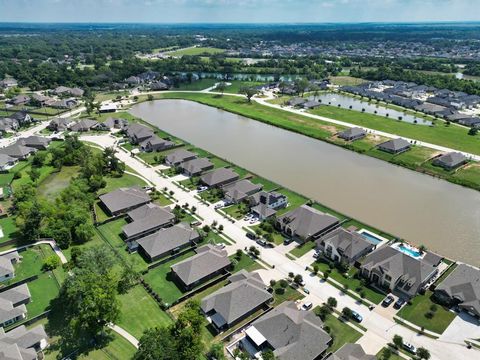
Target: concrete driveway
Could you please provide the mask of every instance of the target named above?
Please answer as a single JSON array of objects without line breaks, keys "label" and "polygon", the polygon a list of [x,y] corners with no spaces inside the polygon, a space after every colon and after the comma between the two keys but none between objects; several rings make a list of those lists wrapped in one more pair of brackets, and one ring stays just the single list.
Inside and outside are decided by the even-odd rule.
[{"label": "concrete driveway", "polygon": [[461,312],[454,319],[447,328],[439,339],[446,341],[459,343],[463,343],[465,339],[480,339],[480,322],[465,312]]}]

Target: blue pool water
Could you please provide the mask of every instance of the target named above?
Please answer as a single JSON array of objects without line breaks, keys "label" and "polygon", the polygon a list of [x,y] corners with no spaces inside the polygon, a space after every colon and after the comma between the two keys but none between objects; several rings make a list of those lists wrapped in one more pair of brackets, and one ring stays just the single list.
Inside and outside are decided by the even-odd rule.
[{"label": "blue pool water", "polygon": [[412,257],[416,258],[420,258],[422,254],[418,251],[413,250],[404,246],[405,245],[400,245],[397,249],[404,253]]},{"label": "blue pool water", "polygon": [[382,242],[382,240],[369,233],[366,232],[362,232],[361,235],[369,241],[375,245],[377,245]]}]

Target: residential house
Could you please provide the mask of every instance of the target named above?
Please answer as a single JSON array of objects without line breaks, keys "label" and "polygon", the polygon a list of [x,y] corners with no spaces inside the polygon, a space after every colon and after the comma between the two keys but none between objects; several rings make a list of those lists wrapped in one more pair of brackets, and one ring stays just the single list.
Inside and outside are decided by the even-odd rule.
[{"label": "residential house", "polygon": [[480,128],[480,118],[476,117],[472,117],[470,118],[465,118],[458,120],[458,123],[465,126],[476,128]]},{"label": "residential house", "polygon": [[220,168],[207,173],[201,176],[200,181],[204,184],[209,187],[221,187],[228,184],[233,182],[239,179],[239,175],[234,171],[228,168]]},{"label": "residential house", "polygon": [[300,106],[305,103],[307,102],[307,100],[303,98],[296,97],[287,101],[287,105],[297,107],[295,106]]},{"label": "residential house", "polygon": [[339,349],[334,353],[327,357],[325,360],[375,360],[378,358],[374,355],[366,354],[362,346],[358,344],[346,343]]},{"label": "residential house", "polygon": [[22,110],[8,116],[9,118],[17,121],[20,127],[25,126],[31,124],[34,120],[28,113],[27,111],[23,110]]},{"label": "residential house", "polygon": [[114,118],[110,117],[103,121],[105,122],[99,123],[99,128],[100,127],[105,130],[116,129],[122,129],[128,126],[128,120],[121,118]]},{"label": "residential house", "polygon": [[301,104],[300,106],[307,110],[310,110],[318,107],[322,105],[321,103],[315,100],[310,100]]},{"label": "residential house", "polygon": [[0,154],[5,154],[11,157],[15,158],[19,160],[26,160],[29,156],[37,151],[37,149],[30,147],[25,146],[20,143],[21,142],[17,142],[15,143],[7,146],[3,148],[0,148]]},{"label": "residential house", "polygon": [[31,296],[27,284],[22,284],[4,291],[0,292],[0,328],[5,327],[21,320],[25,319],[27,314],[27,310],[25,305],[30,302]]},{"label": "residential house", "polygon": [[61,132],[65,131],[71,126],[75,123],[73,119],[67,118],[56,118],[51,121],[47,127],[50,130],[56,132]]},{"label": "residential house", "polygon": [[28,147],[34,148],[38,150],[46,150],[51,141],[51,139],[41,136],[40,136],[33,135],[25,138],[19,138],[18,143]]},{"label": "residential house", "polygon": [[18,81],[13,78],[5,78],[5,79],[0,81],[0,88],[4,89],[8,89],[13,87],[17,87],[18,85]]},{"label": "residential house", "polygon": [[129,211],[151,202],[150,196],[143,190],[137,187],[131,187],[129,188],[120,188],[105,194],[99,196],[101,203],[105,209],[110,215],[115,216]]},{"label": "residential house", "polygon": [[112,102],[110,103],[106,103],[101,105],[98,111],[100,112],[98,113],[105,113],[116,112],[117,110],[117,104],[116,104]]},{"label": "residential house", "polygon": [[242,270],[229,277],[229,284],[212,293],[201,300],[201,307],[209,322],[219,331],[229,328],[251,315],[262,308],[273,299],[272,294],[267,291],[266,287],[258,273],[250,273],[245,270]]},{"label": "residential house", "polygon": [[439,301],[449,306],[457,306],[471,315],[480,319],[480,270],[472,266],[464,264],[457,264],[454,270],[435,288],[434,295]]},{"label": "residential house", "polygon": [[407,141],[403,139],[399,138],[395,139],[393,139],[380,144],[378,147],[380,150],[393,154],[399,154],[409,150],[411,148],[411,144]]},{"label": "residential house", "polygon": [[45,349],[48,345],[48,337],[42,324],[28,330],[23,324],[7,332],[5,332],[3,328],[0,328],[0,359],[17,360],[33,360],[42,359],[43,355],[38,353]]},{"label": "residential house", "polygon": [[347,141],[353,141],[358,140],[364,138],[367,134],[365,130],[361,128],[357,127],[353,127],[338,133],[338,137],[343,139]]},{"label": "residential house", "polygon": [[179,166],[183,173],[184,174],[189,177],[202,175],[201,174],[206,171],[214,169],[214,164],[207,158],[196,158],[183,162]]},{"label": "residential house", "polygon": [[169,86],[165,83],[161,81],[157,81],[150,84],[150,90],[153,91],[161,91],[168,90],[169,88]]},{"label": "residential house", "polygon": [[183,162],[195,159],[197,156],[196,154],[187,150],[181,149],[180,149],[168,154],[165,158],[165,163],[170,166],[178,166]]},{"label": "residential house", "polygon": [[125,130],[127,136],[129,140],[132,144],[139,144],[149,139],[154,135],[154,131],[150,128],[146,126],[137,123],[133,123],[128,126]]},{"label": "residential house", "polygon": [[7,117],[3,118],[0,118],[0,131],[2,134],[8,132],[14,132],[18,130],[19,124],[17,120]]},{"label": "residential house", "polygon": [[31,95],[31,98],[32,104],[42,107],[46,105],[48,101],[50,101],[53,99],[49,97],[41,94],[37,94],[35,93]]},{"label": "residential house", "polygon": [[200,236],[198,232],[190,227],[190,225],[186,223],[180,223],[173,226],[161,229],[153,234],[143,237],[133,242],[132,245],[137,246],[139,253],[143,255],[148,261],[153,262],[193,245],[200,240]]},{"label": "residential house", "polygon": [[449,152],[451,153],[444,154],[434,159],[432,163],[437,166],[443,167],[444,169],[448,170],[452,170],[464,164],[468,161],[466,157],[461,153],[457,152]]},{"label": "residential house", "polygon": [[14,264],[18,263],[20,261],[21,257],[17,251],[14,251],[0,256],[0,282],[6,281],[11,279],[15,277],[15,271]]},{"label": "residential house", "polygon": [[250,181],[251,180],[243,179],[226,185],[222,188],[225,195],[225,200],[230,203],[239,203],[246,199],[250,196],[262,190],[263,186],[260,184],[255,184]]},{"label": "residential house", "polygon": [[409,255],[402,251],[391,246],[382,246],[371,253],[362,261],[361,270],[361,274],[366,278],[380,287],[387,289],[398,294],[403,297],[410,298],[416,295],[420,289],[424,287],[438,272],[437,265],[442,261],[440,257],[432,253],[427,253],[422,257],[416,257]]},{"label": "residential house", "polygon": [[78,105],[78,101],[72,98],[67,98],[65,99],[61,99],[57,100],[55,99],[51,99],[45,102],[45,106],[46,105],[53,108],[62,109],[69,109],[73,108]]},{"label": "residential house", "polygon": [[256,357],[264,351],[268,349],[272,350],[277,360],[291,360],[295,359],[310,360],[322,359],[333,340],[328,333],[323,330],[323,323],[320,318],[310,311],[301,311],[293,301],[287,301],[276,307],[253,322],[245,331],[246,337],[241,340],[244,344],[244,349],[254,349],[255,354],[250,354]]},{"label": "residential house", "polygon": [[20,94],[6,101],[8,103],[14,106],[20,106],[25,105],[29,103],[31,99],[30,97],[26,95]]},{"label": "residential house", "polygon": [[131,76],[126,79],[123,81],[129,85],[133,86],[141,84],[141,82],[142,82],[140,78],[136,76]]},{"label": "residential house", "polygon": [[164,227],[173,225],[175,221],[175,215],[171,212],[169,208],[164,208],[152,203],[148,203],[132,210],[127,213],[127,218],[130,222],[122,227],[122,235],[127,242],[149,234],[158,230]]},{"label": "residential house", "polygon": [[254,206],[251,208],[251,212],[255,215],[261,220],[264,220],[271,217],[275,215],[277,210],[287,207],[288,203],[288,199],[286,195],[274,191],[270,192],[263,191],[258,193],[257,193],[250,197],[250,204]]},{"label": "residential house", "polygon": [[140,147],[142,151],[148,152],[161,151],[168,149],[176,145],[175,144],[175,143],[171,141],[162,139],[155,135],[152,135],[151,137],[147,139],[140,143]]},{"label": "residential house", "polygon": [[349,231],[340,227],[323,236],[316,241],[318,248],[323,251],[323,254],[328,258],[336,262],[339,262],[351,265],[375,249],[375,245],[369,241],[362,235],[354,231]]},{"label": "residential house", "polygon": [[70,130],[74,132],[84,132],[89,131],[94,128],[98,125],[98,122],[94,120],[90,119],[84,119],[77,122],[70,126]]},{"label": "residential house", "polygon": [[314,239],[316,239],[339,226],[339,220],[335,217],[324,213],[312,207],[305,205],[303,205],[293,210],[288,212],[277,218],[276,227],[288,236],[296,239],[301,242],[305,242]]},{"label": "residential house", "polygon": [[209,244],[196,249],[196,255],[179,262],[171,266],[171,272],[182,288],[189,290],[214,277],[222,273],[224,273],[231,264],[231,262],[225,249]]},{"label": "residential house", "polygon": [[17,162],[17,159],[6,154],[4,154],[0,153],[0,171],[4,171],[3,172],[7,171],[13,167]]},{"label": "residential house", "polygon": [[68,95],[76,97],[82,97],[85,91],[79,88],[73,88],[62,86],[60,86],[53,90],[53,91],[56,95],[63,96],[68,96]]}]

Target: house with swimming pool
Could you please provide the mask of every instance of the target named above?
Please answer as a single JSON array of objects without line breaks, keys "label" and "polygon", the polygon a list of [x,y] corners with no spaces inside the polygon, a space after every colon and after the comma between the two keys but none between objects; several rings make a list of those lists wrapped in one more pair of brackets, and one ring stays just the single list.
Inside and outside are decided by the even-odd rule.
[{"label": "house with swimming pool", "polygon": [[366,256],[361,265],[361,275],[379,287],[392,292],[403,298],[412,298],[433,279],[438,273],[438,266],[443,258],[431,252],[422,252],[409,245],[401,243],[395,243],[394,245],[381,247]]}]

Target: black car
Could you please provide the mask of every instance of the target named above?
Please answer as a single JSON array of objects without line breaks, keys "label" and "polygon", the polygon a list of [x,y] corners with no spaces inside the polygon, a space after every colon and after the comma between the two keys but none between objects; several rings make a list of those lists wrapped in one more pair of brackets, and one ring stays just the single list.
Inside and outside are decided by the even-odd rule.
[{"label": "black car", "polygon": [[394,298],[390,295],[389,295],[383,300],[382,305],[382,306],[387,307],[391,305],[394,300]]},{"label": "black car", "polygon": [[249,239],[255,240],[257,239],[257,235],[253,233],[247,232],[246,235]]},{"label": "black car", "polygon": [[394,307],[395,309],[399,309],[407,302],[404,299],[400,298],[395,302]]}]

